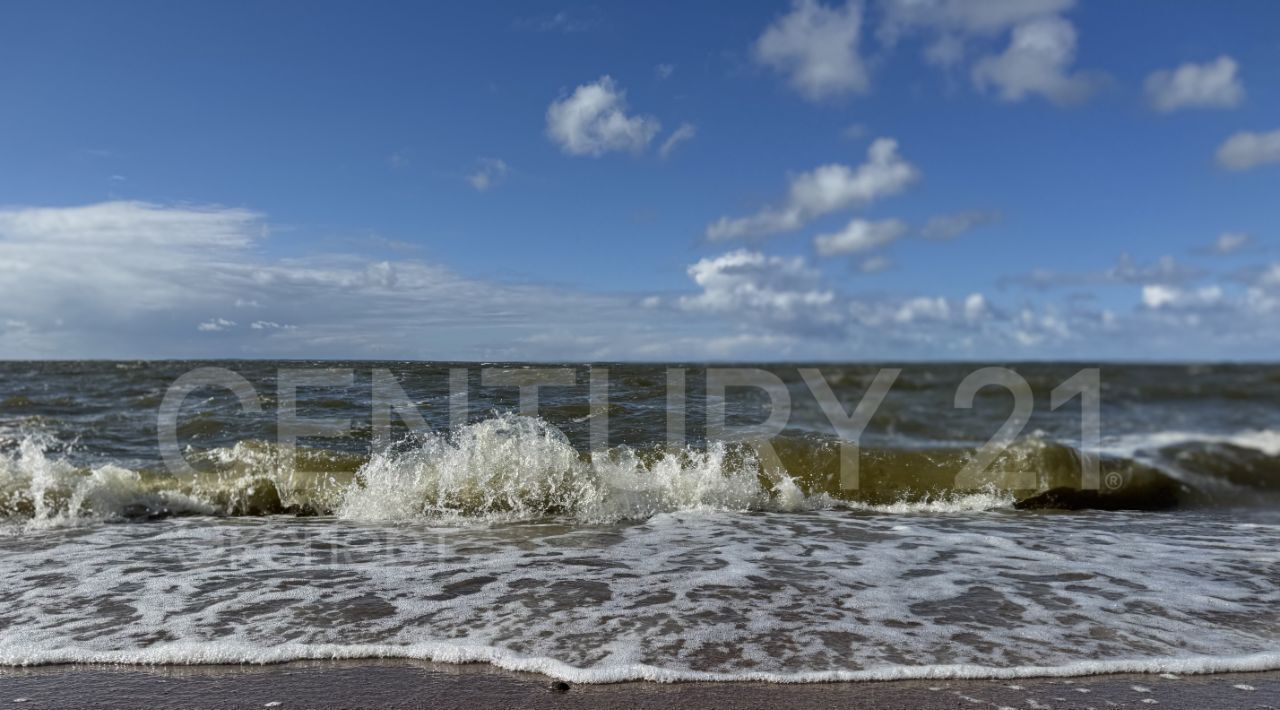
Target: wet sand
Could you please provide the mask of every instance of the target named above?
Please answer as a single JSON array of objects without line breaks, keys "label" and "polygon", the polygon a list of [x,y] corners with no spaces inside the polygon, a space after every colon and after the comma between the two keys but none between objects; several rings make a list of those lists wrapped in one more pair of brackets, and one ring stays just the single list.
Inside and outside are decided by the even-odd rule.
[{"label": "wet sand", "polygon": [[749,683],[628,683],[558,687],[555,682],[538,675],[507,672],[484,665],[455,666],[406,661],[383,661],[294,663],[271,666],[130,667],[58,666],[0,670],[0,708],[434,708],[610,708],[670,710],[675,707],[718,708],[919,708],[925,710],[948,708],[1185,708],[1189,709],[1280,708],[1280,672],[1191,676],[1116,675],[1063,679],[1025,679],[1017,681],[905,681],[792,685]]}]

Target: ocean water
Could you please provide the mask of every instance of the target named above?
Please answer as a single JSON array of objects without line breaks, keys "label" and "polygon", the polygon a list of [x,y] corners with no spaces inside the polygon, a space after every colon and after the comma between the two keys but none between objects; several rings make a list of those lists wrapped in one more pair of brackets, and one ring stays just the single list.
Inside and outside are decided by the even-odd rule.
[{"label": "ocean water", "polygon": [[[851,485],[841,438],[799,370],[816,367],[845,412],[853,410],[881,371],[879,365],[765,365],[790,401],[780,432],[766,431],[781,406],[750,386],[708,393],[708,368],[696,365],[523,366],[455,364],[255,362],[60,362],[0,365],[0,663],[260,663],[317,658],[401,657],[494,664],[584,683],[640,679],[804,682],[890,678],[1007,677],[1134,671],[1186,673],[1280,668],[1280,366],[1019,364],[1008,366],[1029,389],[1027,421],[988,462],[982,446],[1008,421],[1019,400],[1000,385],[979,389],[971,407],[957,406],[956,393],[977,365],[904,364],[861,437],[856,487]],[[302,436],[293,452],[280,438],[280,413],[294,397],[280,383],[322,370],[329,381],[296,388],[298,421],[331,420],[328,436]],[[166,395],[183,374],[212,366],[243,377],[250,408],[224,387],[194,387],[164,421]],[[1099,437],[1089,436],[1086,397],[1054,397],[1053,390],[1091,366],[1098,368]],[[514,385],[552,366],[563,384],[540,388],[536,410]],[[161,443],[170,425],[187,471],[166,466]],[[396,383],[393,415],[379,420],[379,384]],[[723,409],[726,428],[707,425]]]}]

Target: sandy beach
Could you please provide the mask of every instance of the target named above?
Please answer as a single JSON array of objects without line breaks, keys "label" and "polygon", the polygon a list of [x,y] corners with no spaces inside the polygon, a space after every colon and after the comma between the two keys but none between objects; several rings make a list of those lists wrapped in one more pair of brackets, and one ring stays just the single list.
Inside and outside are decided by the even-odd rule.
[{"label": "sandy beach", "polygon": [[504,671],[483,665],[447,665],[390,660],[361,662],[317,662],[259,666],[142,667],[60,666],[0,670],[0,706],[26,708],[579,708],[670,708],[674,706],[713,708],[907,708],[934,709],[972,707],[1011,708],[1129,708],[1244,709],[1280,707],[1280,672],[1191,676],[1119,675],[1010,681],[906,681],[792,685],[751,683],[630,683],[560,686],[545,677]]}]

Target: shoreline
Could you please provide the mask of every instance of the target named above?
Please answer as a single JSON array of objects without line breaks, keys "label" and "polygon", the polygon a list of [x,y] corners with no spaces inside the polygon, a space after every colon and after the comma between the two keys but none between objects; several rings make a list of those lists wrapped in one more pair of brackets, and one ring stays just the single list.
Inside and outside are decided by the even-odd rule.
[{"label": "shoreline", "polygon": [[674,705],[706,707],[763,708],[786,706],[791,710],[838,706],[848,708],[920,708],[924,710],[965,707],[1065,708],[1109,707],[1220,708],[1264,708],[1280,706],[1280,671],[1191,675],[1123,674],[1005,680],[894,680],[793,684],[715,681],[660,683],[640,681],[562,686],[544,675],[503,670],[483,663],[455,665],[398,659],[303,661],[271,665],[147,666],[65,665],[0,668],[0,707],[189,708],[467,708],[475,707],[668,709]]}]

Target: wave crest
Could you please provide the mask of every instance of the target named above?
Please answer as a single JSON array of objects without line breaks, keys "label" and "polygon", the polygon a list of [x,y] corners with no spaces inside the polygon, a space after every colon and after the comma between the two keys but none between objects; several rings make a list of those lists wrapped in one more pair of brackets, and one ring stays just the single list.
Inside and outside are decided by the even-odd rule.
[{"label": "wave crest", "polygon": [[377,454],[357,474],[335,511],[342,518],[370,520],[417,519],[455,519],[523,520],[562,514],[586,522],[643,519],[662,512],[706,509],[725,510],[794,509],[807,507],[810,503],[793,480],[784,475],[762,477],[755,457],[741,448],[716,442],[705,451],[684,449],[647,457],[625,446],[589,457],[581,455],[558,429],[537,418],[503,415],[462,428],[451,435],[429,434],[415,450]]},{"label": "wave crest", "polygon": [[[292,457],[275,444],[252,440],[189,454],[196,476],[179,479],[162,470],[134,470],[111,463],[89,467],[74,465],[59,443],[38,433],[11,440],[0,454],[0,519],[38,525],[62,525],[94,520],[143,520],[182,514],[249,516],[280,514],[331,515],[353,520],[510,521],[557,517],[587,523],[645,519],[666,512],[709,510],[791,511],[835,507],[879,513],[953,513],[1011,507],[1050,508],[1152,509],[1185,506],[1257,505],[1280,497],[1280,460],[1272,431],[1253,431],[1231,437],[1180,433],[1114,442],[1091,454],[1035,436],[1014,443],[978,476],[967,473],[975,448],[868,448],[860,452],[860,488],[841,489],[841,442],[806,435],[778,437],[772,442],[777,461],[760,456],[752,443],[713,442],[704,447],[618,447],[588,455],[577,450],[562,432],[542,419],[504,414],[446,433],[419,436],[372,456],[299,447]],[[1096,491],[1080,491],[1080,466],[1084,456],[1098,456],[1104,487]]]}]

